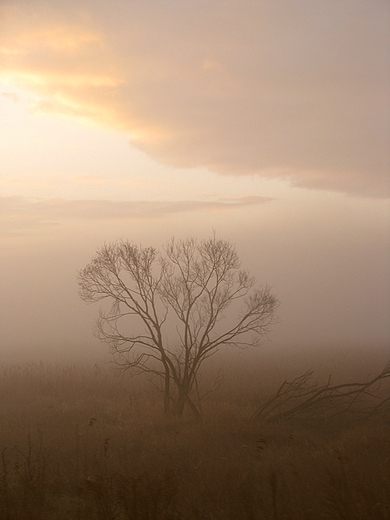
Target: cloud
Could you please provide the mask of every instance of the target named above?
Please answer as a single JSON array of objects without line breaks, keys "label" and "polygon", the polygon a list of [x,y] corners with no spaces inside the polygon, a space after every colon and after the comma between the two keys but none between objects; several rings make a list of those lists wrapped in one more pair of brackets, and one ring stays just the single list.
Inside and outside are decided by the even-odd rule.
[{"label": "cloud", "polygon": [[43,200],[30,200],[19,197],[0,197],[0,235],[24,235],[39,227],[56,225],[71,220],[97,220],[95,221],[126,219],[132,220],[149,219],[156,219],[171,215],[190,212],[232,210],[261,204],[272,201],[271,198],[256,196],[245,196],[232,199],[219,199],[212,201],[185,200],[181,201],[129,201],[125,202],[98,200],[61,200],[57,199]]},{"label": "cloud", "polygon": [[292,3],[287,0],[261,2],[229,0],[165,2],[119,2],[115,7],[102,1],[50,2],[16,0],[3,6],[4,29],[0,38],[0,46],[3,57],[2,78],[35,92],[35,109],[94,121],[126,132],[134,144],[154,158],[177,167],[205,167],[224,174],[235,175],[253,174],[288,179],[292,185],[372,197],[384,197],[390,194],[389,168],[390,106],[388,91],[390,80],[388,24],[390,17],[390,3],[378,0],[347,0],[340,2],[301,0]]},{"label": "cloud", "polygon": [[78,176],[69,177],[69,181],[75,184],[80,185],[88,185],[92,186],[101,185],[108,185],[114,182],[118,186],[125,186],[142,187],[146,184],[143,180],[126,176],[124,175],[116,177],[112,175],[110,177],[106,176],[92,175],[78,175]]},{"label": "cloud", "polygon": [[14,92],[0,91],[0,95],[8,99],[10,99],[16,103],[16,102],[20,101],[20,97],[15,93]]}]

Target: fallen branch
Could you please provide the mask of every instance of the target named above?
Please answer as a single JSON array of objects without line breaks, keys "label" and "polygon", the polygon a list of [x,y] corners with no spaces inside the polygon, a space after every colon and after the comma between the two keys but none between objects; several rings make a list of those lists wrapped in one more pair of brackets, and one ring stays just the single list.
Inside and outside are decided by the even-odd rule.
[{"label": "fallen branch", "polygon": [[276,422],[283,419],[308,419],[329,418],[337,415],[358,414],[365,416],[390,410],[390,396],[381,397],[374,388],[390,376],[390,361],[379,374],[369,381],[360,383],[350,383],[331,385],[331,375],[325,385],[320,385],[314,376],[312,371],[308,371],[292,380],[283,382],[274,396],[263,404],[252,416],[252,421],[263,422]]}]

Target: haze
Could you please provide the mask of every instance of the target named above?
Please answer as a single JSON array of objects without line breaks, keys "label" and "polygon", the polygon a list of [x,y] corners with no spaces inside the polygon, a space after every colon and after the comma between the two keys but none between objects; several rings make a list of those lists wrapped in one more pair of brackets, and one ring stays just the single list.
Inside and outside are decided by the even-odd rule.
[{"label": "haze", "polygon": [[243,265],[261,282],[270,284],[280,300],[279,318],[266,349],[282,350],[331,348],[346,351],[365,349],[375,354],[389,348],[390,332],[390,159],[389,154],[390,132],[390,4],[385,0],[300,1],[144,1],[138,2],[3,0],[0,6],[0,156],[1,267],[0,282],[0,347],[2,360],[98,360],[108,351],[91,335],[98,306],[86,306],[78,297],[76,275],[104,242],[125,238],[140,244],[160,247],[171,237],[208,237],[213,233],[236,244]]}]

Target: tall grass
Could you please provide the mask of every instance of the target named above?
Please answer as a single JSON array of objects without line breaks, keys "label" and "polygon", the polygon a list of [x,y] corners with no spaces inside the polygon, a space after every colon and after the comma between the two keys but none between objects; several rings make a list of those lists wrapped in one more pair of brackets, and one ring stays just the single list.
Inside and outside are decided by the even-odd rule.
[{"label": "tall grass", "polygon": [[[167,421],[161,412],[160,396],[141,384],[136,386],[127,378],[119,378],[104,367],[53,366],[41,364],[7,367],[0,372],[0,519],[12,520],[121,519],[152,520],[156,519],[275,520],[335,519],[376,520],[390,518],[390,420],[382,416],[349,426],[341,422],[303,424],[284,421],[272,425],[254,424],[249,421],[261,394],[272,391],[272,382],[268,380],[244,385],[237,379],[237,391],[232,383],[209,396],[203,407],[204,424],[196,424],[189,415],[179,420]],[[275,389],[281,381],[274,381]]]}]

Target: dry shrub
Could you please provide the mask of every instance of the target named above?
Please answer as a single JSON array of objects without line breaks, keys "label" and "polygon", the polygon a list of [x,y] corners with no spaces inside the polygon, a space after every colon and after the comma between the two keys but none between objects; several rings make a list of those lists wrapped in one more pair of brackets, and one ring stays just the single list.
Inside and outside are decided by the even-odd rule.
[{"label": "dry shrub", "polygon": [[30,366],[9,368],[0,375],[0,392],[3,404],[0,417],[0,520],[125,519],[165,519],[256,520],[381,519],[390,518],[390,422],[383,414],[354,426],[331,420],[326,429],[321,421],[308,424],[281,420],[270,424],[252,423],[248,420],[255,411],[254,383],[246,395],[242,388],[236,400],[233,385],[210,395],[203,409],[203,424],[196,424],[190,416],[168,421],[160,412],[160,396],[153,391],[114,376],[105,368]]}]

